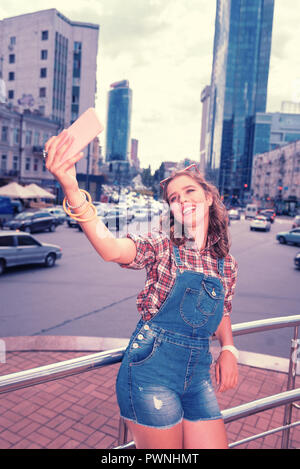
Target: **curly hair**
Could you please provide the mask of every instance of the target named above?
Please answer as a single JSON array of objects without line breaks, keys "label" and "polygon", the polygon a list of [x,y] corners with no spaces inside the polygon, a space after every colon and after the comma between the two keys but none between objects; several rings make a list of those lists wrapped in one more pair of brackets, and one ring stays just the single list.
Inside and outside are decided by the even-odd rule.
[{"label": "curly hair", "polygon": [[[186,171],[177,171],[171,175],[164,185],[163,190],[163,198],[167,203],[170,208],[170,204],[167,195],[167,188],[169,183],[175,178],[184,174],[188,175],[190,177],[201,186],[205,193],[206,198],[209,194],[212,198],[212,203],[209,210],[208,238],[215,240],[214,244],[210,247],[210,251],[213,257],[218,258],[223,258],[229,253],[230,243],[228,227],[228,217],[227,210],[222,201],[218,190],[213,184],[205,180],[200,172]],[[167,221],[163,215],[160,220],[160,229],[164,229],[169,223],[170,238],[173,243],[178,246],[183,244],[189,239],[184,232],[184,228],[179,222],[175,220],[174,216],[171,210]]]}]

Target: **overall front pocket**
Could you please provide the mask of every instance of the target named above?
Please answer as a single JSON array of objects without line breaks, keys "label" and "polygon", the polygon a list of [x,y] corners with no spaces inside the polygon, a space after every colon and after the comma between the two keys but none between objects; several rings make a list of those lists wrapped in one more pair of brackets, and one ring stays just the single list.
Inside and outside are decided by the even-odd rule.
[{"label": "overall front pocket", "polygon": [[200,327],[206,324],[210,316],[214,315],[216,309],[223,297],[223,288],[210,280],[204,279],[202,282],[202,287],[199,291],[198,289],[186,288],[180,306],[180,313],[183,320],[190,325],[194,327]]},{"label": "overall front pocket", "polygon": [[147,361],[153,356],[155,352],[158,347],[158,343],[156,335],[150,330],[146,331],[142,329],[135,337],[130,347],[129,352],[129,358],[130,366],[133,366],[145,363]]}]

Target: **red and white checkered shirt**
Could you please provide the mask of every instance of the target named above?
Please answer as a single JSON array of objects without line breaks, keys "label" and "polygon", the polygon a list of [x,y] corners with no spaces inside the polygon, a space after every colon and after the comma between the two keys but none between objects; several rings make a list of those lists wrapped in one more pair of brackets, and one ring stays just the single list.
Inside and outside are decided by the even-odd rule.
[{"label": "red and white checkered shirt", "polygon": [[[121,267],[132,269],[146,269],[146,281],[144,289],[138,294],[137,301],[137,307],[144,320],[149,320],[156,314],[168,295],[175,281],[177,268],[175,262],[172,250],[172,244],[170,239],[166,234],[157,232],[146,234],[138,234],[128,233],[127,236],[135,242],[137,251],[135,259],[129,264],[120,264]],[[217,259],[211,256],[209,247],[217,241],[208,239],[206,248],[199,252],[195,243],[189,241],[179,247],[180,257],[183,264],[183,268],[202,273],[206,275],[220,278]],[[232,299],[236,285],[237,273],[237,262],[230,253],[224,258],[224,276],[221,276],[225,294],[224,307],[224,313],[231,313],[232,309]]]}]

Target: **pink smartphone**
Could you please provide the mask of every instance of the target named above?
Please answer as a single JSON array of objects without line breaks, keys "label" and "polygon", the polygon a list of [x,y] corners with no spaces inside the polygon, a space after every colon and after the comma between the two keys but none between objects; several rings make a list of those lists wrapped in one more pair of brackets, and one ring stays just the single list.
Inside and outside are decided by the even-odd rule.
[{"label": "pink smartphone", "polygon": [[62,158],[62,162],[67,160],[71,158],[81,152],[104,128],[97,115],[94,108],[88,108],[67,130],[68,135],[74,136],[74,140],[71,146]]}]

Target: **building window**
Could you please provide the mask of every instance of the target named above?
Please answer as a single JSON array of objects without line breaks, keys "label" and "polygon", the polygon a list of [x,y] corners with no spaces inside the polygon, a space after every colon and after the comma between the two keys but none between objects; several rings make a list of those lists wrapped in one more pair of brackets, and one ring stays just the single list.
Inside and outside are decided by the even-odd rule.
[{"label": "building window", "polygon": [[6,126],[2,126],[1,138],[2,142],[8,142],[8,127]]},{"label": "building window", "polygon": [[16,43],[16,38],[17,37],[13,36],[11,37],[10,38],[10,45],[15,45]]},{"label": "building window", "polygon": [[13,72],[9,72],[8,76],[8,80],[10,81],[14,81],[15,79],[15,73]]},{"label": "building window", "polygon": [[47,168],[46,167],[46,162],[44,158],[43,157],[42,164],[42,171],[45,172],[46,172]]},{"label": "building window", "polygon": [[31,145],[32,141],[32,132],[31,130],[27,130],[26,133],[25,141],[26,145]]},{"label": "building window", "polygon": [[17,156],[13,156],[13,168],[11,168],[15,171],[19,170],[18,169],[19,163],[19,157]]},{"label": "building window", "polygon": [[13,99],[14,97],[14,90],[8,90],[8,99]]},{"label": "building window", "polygon": [[15,63],[15,54],[9,54],[9,63],[11,64]]},{"label": "building window", "polygon": [[48,133],[45,133],[44,131],[43,136],[43,147],[49,139],[50,138]]},{"label": "building window", "polygon": [[28,156],[25,161],[25,169],[26,171],[30,171],[30,164],[31,160]]},{"label": "building window", "polygon": [[18,128],[14,128],[13,133],[13,143],[15,144],[19,144],[20,129]]},{"label": "building window", "polygon": [[41,60],[47,60],[48,56],[48,50],[41,50]]},{"label": "building window", "polygon": [[1,157],[1,170],[6,170],[7,168],[7,155],[4,155],[4,153]]},{"label": "building window", "polygon": [[34,171],[38,171],[38,158],[34,158],[34,168],[33,166]]},{"label": "building window", "polygon": [[39,97],[43,98],[46,97],[46,89],[47,88],[43,87],[39,89]]},{"label": "building window", "polygon": [[45,31],[42,31],[41,35],[41,39],[44,40],[48,40],[48,30],[43,30]]},{"label": "building window", "polygon": [[41,134],[37,131],[35,131],[34,136],[34,145],[37,146],[39,145],[40,135]]},{"label": "building window", "polygon": [[47,68],[41,68],[40,71],[40,78],[46,78],[47,76]]}]

